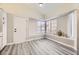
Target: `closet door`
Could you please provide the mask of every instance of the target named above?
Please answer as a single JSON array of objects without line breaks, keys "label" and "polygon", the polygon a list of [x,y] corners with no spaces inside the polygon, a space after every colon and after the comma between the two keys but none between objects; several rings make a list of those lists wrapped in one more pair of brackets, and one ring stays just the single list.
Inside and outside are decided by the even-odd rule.
[{"label": "closet door", "polygon": [[26,18],[18,17],[14,17],[14,38],[13,36],[14,40],[14,43],[19,42],[24,42],[26,39]]}]

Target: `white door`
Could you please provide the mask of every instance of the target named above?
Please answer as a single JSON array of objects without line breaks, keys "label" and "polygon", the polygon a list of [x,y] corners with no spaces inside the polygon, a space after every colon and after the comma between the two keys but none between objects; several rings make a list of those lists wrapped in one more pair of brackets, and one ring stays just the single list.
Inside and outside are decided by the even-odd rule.
[{"label": "white door", "polygon": [[2,18],[3,22],[3,45],[4,47],[7,43],[7,13],[3,12],[3,17],[2,15],[3,20]]},{"label": "white door", "polygon": [[26,40],[26,18],[18,17],[14,17],[14,30],[13,28],[14,32],[14,43],[23,42]]},{"label": "white door", "polygon": [[0,42],[1,40],[0,45],[1,50],[7,43],[7,13],[6,13],[2,10],[0,8],[0,22],[1,20],[0,25],[1,25],[0,28],[1,29],[0,34]]}]

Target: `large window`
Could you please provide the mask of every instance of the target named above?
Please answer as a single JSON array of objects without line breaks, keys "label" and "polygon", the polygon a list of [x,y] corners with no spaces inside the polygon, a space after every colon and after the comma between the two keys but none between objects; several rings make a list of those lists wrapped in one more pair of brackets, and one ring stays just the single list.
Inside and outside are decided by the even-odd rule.
[{"label": "large window", "polygon": [[57,29],[57,20],[55,19],[56,20],[51,20],[46,22],[47,26],[46,24],[47,28],[47,33],[51,33],[55,34]]},{"label": "large window", "polygon": [[40,32],[44,33],[45,31],[45,22],[43,21],[37,21],[37,28],[38,26],[37,31]]},{"label": "large window", "polygon": [[45,32],[50,33],[51,32],[50,25],[50,21],[47,21],[46,24],[47,29],[46,27],[47,31]]},{"label": "large window", "polygon": [[45,30],[45,22],[43,20],[41,23],[41,32],[43,32],[44,34]]},{"label": "large window", "polygon": [[57,19],[53,19],[55,20],[51,20],[50,25],[51,23],[51,27],[49,28],[51,28],[51,32],[54,34],[56,34],[57,28]]},{"label": "large window", "polygon": [[40,29],[41,24],[40,26],[40,21],[37,21],[37,32],[40,33],[41,27]]}]

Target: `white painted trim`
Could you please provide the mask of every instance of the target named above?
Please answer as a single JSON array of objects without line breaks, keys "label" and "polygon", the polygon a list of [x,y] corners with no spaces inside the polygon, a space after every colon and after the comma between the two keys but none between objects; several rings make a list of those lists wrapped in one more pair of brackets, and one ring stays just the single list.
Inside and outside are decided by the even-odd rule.
[{"label": "white painted trim", "polygon": [[60,38],[60,36],[49,33],[48,34],[48,35],[57,37],[62,39],[66,39],[71,40],[73,38],[69,38],[62,36]]},{"label": "white painted trim", "polygon": [[26,40],[22,42],[16,42],[6,44],[9,45],[17,44],[27,42],[35,40],[39,40],[43,37],[37,39],[37,38],[32,39],[34,38]]},{"label": "white painted trim", "polygon": [[53,16],[50,18],[46,19],[46,21],[48,21],[52,19],[54,19],[65,16],[66,15],[73,12],[74,11],[78,9],[73,9],[73,10],[65,12],[65,13],[58,15],[53,17]]},{"label": "white painted trim", "polygon": [[72,48],[77,51],[77,49],[72,46],[69,45],[58,41],[47,37],[48,39],[56,42],[66,46]]},{"label": "white painted trim", "polygon": [[4,44],[0,49],[0,52],[5,46]]}]

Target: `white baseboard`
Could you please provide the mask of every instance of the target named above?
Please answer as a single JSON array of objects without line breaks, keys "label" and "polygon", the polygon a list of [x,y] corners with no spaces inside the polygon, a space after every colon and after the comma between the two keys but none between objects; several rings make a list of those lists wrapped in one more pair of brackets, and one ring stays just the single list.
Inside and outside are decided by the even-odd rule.
[{"label": "white baseboard", "polygon": [[15,42],[9,43],[6,45],[10,45],[17,44],[27,42],[35,40],[38,40],[42,38],[42,37],[38,38],[31,38],[31,39],[20,42]]},{"label": "white baseboard", "polygon": [[69,45],[58,41],[47,37],[48,39],[56,42],[66,46],[72,48],[77,51],[77,49],[72,46]]},{"label": "white baseboard", "polygon": [[5,46],[4,44],[0,49],[0,52]]}]

